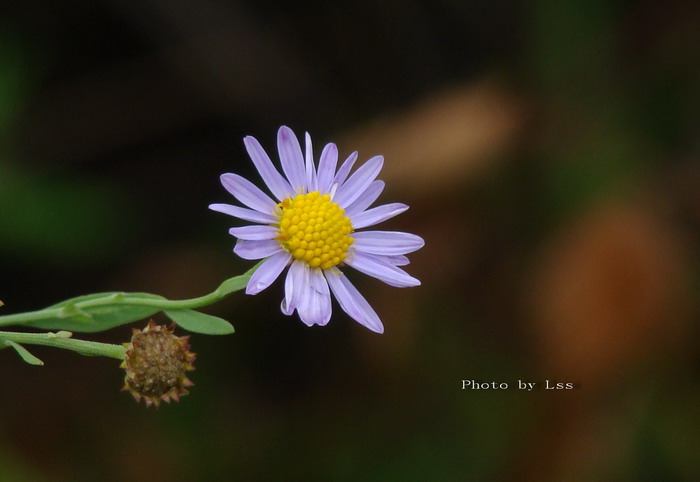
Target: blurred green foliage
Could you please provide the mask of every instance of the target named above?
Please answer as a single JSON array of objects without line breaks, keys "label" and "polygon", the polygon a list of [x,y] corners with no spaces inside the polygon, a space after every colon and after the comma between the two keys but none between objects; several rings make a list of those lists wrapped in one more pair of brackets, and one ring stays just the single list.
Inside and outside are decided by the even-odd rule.
[{"label": "blurred green foliage", "polygon": [[36,264],[82,265],[92,263],[116,251],[129,231],[124,229],[127,224],[140,222],[129,215],[124,193],[110,182],[62,176],[59,172],[47,173],[24,167],[18,156],[12,137],[17,133],[23,111],[27,106],[36,82],[28,73],[26,65],[28,61],[20,39],[6,35],[0,38],[0,221],[0,256],[33,259]]}]

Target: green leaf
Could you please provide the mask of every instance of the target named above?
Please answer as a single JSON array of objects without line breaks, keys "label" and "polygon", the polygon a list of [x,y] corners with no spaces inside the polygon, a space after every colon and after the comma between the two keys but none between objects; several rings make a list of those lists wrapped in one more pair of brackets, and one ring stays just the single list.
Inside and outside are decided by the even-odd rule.
[{"label": "green leaf", "polygon": [[26,363],[37,366],[44,365],[43,361],[33,355],[27,350],[22,346],[13,341],[5,340],[1,343],[3,343],[15,349],[15,350]]},{"label": "green leaf", "polygon": [[[158,300],[166,300],[162,296],[145,293],[133,293],[109,292],[86,295],[63,301],[48,308],[63,308],[58,316],[30,323],[28,325],[42,329],[56,329],[80,332],[97,332],[146,318],[159,312],[162,308],[149,306],[124,304],[122,300],[125,297]],[[83,303],[97,300],[103,298],[105,302],[99,306],[84,306]]]},{"label": "green leaf", "polygon": [[249,278],[244,275],[240,275],[226,280],[216,289],[217,294],[223,297],[227,295],[240,290],[245,287],[247,283]]},{"label": "green leaf", "polygon": [[[102,292],[100,293],[95,293],[76,297],[65,300],[50,306],[49,308],[54,308],[77,304],[82,302],[96,300],[94,299],[113,297],[117,298],[120,296],[124,296],[128,293],[120,292]],[[156,296],[155,294],[150,296]]]},{"label": "green leaf", "polygon": [[176,310],[164,310],[164,313],[174,321],[181,327],[192,332],[210,335],[222,335],[234,333],[234,327],[227,321],[221,318],[196,311],[187,309],[178,309]]},{"label": "green leaf", "polygon": [[216,292],[219,297],[223,297],[235,292],[239,291],[245,287],[253,273],[262,264],[262,260],[255,265],[244,274],[227,279],[216,289]]}]

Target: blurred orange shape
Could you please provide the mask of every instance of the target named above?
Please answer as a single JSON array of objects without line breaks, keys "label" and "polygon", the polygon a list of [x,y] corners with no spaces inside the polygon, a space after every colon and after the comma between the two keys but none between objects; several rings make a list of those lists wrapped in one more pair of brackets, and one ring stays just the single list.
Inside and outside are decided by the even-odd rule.
[{"label": "blurred orange shape", "polygon": [[419,194],[461,188],[464,180],[480,172],[494,160],[494,155],[510,145],[524,120],[523,108],[513,95],[492,81],[487,80],[474,84],[462,85],[435,93],[400,113],[380,118],[349,133],[339,146],[350,145],[355,147],[363,159],[381,153],[386,159],[382,176],[388,184],[401,186],[402,191]]},{"label": "blurred orange shape", "polygon": [[663,353],[673,346],[685,317],[683,287],[685,274],[682,241],[658,212],[642,204],[603,204],[581,217],[557,236],[544,254],[539,272],[533,280],[534,331],[546,374],[582,384],[616,380],[630,368]]}]

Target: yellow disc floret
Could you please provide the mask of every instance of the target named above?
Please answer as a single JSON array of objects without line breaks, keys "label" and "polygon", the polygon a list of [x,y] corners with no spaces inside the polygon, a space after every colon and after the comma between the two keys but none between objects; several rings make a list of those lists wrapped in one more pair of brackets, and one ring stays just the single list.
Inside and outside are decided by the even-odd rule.
[{"label": "yellow disc floret", "polygon": [[305,194],[300,194],[292,198],[288,198],[278,204],[279,212],[279,235],[277,239],[285,250],[293,255],[294,259],[306,261],[310,267],[315,268],[328,269],[341,263],[346,257],[348,249],[354,240],[350,235],[353,231],[350,218],[344,215],[344,211],[336,203],[332,202],[329,194],[320,195],[318,191]]}]

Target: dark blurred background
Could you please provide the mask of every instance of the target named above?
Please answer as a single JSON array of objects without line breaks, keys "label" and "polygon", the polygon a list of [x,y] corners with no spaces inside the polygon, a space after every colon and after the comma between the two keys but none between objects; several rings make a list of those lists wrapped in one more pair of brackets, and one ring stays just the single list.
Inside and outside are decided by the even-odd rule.
[{"label": "dark blurred background", "polygon": [[[323,143],[337,141],[341,157],[359,149],[361,159],[385,154],[383,202],[406,202],[412,209],[382,227],[419,233],[427,242],[407,269],[423,281],[422,287],[398,290],[363,276],[351,276],[385,322],[385,335],[375,335],[349,319],[337,306],[329,326],[309,328],[278,311],[283,289],[280,282],[254,298],[239,293],[205,310],[233,321],[238,332],[226,337],[191,336],[198,357],[193,390],[181,403],[148,410],[123,391],[119,363],[46,348],[32,349],[47,366],[29,367],[7,349],[0,352],[0,481],[436,480],[541,481],[605,480],[700,481],[700,352],[698,348],[700,205],[700,3],[693,1],[380,1],[263,1],[8,0],[0,20],[0,297],[4,314],[36,309],[79,294],[108,290],[149,291],[173,298],[197,297],[252,265],[233,255],[232,219],[207,209],[208,203],[233,201],[218,183],[221,172],[237,172],[261,184],[243,148],[242,136],[255,135],[272,155],[278,125],[312,133],[319,154]],[[516,390],[517,381],[574,383],[575,390]],[[462,390],[462,379],[510,383],[510,390]],[[131,326],[84,338],[118,343],[129,340]]]}]

